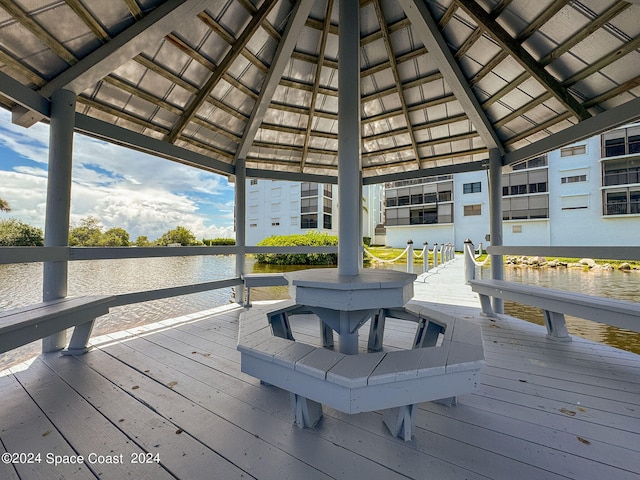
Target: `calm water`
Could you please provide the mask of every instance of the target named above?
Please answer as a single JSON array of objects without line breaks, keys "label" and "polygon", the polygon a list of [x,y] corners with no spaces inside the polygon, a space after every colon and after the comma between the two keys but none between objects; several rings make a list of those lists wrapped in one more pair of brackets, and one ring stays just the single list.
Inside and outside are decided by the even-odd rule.
[{"label": "calm water", "polygon": [[[103,294],[117,294],[210,281],[233,277],[235,268],[235,256],[212,256],[88,261],[70,262],[68,295],[73,296]],[[505,276],[508,280],[640,302],[640,272],[623,273],[618,271],[583,271],[579,269],[538,269],[505,267]],[[110,313],[98,319],[93,334],[100,335],[180,316],[230,303],[233,299],[233,289],[225,289],[113,308]],[[0,311],[42,301],[42,263],[28,264],[0,265]],[[621,348],[640,353],[640,334],[569,317],[568,328],[571,333]],[[40,341],[0,356],[0,370],[38,354],[40,350]],[[544,318],[538,309],[506,302],[506,313],[541,324]],[[252,299],[271,298],[288,298],[288,287],[271,287],[252,290]],[[246,270],[256,272],[278,272],[301,268],[296,266],[268,266],[255,264],[248,258]],[[392,269],[405,270],[405,265],[392,265]],[[489,278],[489,271],[483,269],[482,276]]]},{"label": "calm water", "polygon": [[[585,270],[578,268],[526,268],[505,266],[505,279],[522,283],[630,301],[640,302],[640,272],[636,271],[625,272],[616,270],[609,271],[599,270]],[[640,354],[640,333],[630,331],[578,318],[567,316],[567,328],[569,333]],[[505,313],[542,325],[544,321],[542,311],[536,308],[511,302],[505,302]],[[488,268],[483,268],[481,274],[483,278],[490,278],[490,272]]]}]

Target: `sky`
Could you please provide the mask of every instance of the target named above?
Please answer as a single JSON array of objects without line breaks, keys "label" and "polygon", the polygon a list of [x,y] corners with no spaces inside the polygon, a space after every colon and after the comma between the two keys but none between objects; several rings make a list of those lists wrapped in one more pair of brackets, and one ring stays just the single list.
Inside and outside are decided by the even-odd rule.
[{"label": "sky", "polygon": [[[224,237],[233,239],[233,187],[225,177],[114,145],[75,133],[74,141],[71,212],[71,226],[89,216],[97,217],[105,229],[116,227],[127,229],[132,241],[143,235],[153,240],[179,225],[190,229],[198,239]],[[11,113],[0,109],[0,197],[9,203],[12,212],[0,214],[0,219],[13,218],[44,229],[48,157],[49,125],[39,123],[28,129],[11,124]]]}]

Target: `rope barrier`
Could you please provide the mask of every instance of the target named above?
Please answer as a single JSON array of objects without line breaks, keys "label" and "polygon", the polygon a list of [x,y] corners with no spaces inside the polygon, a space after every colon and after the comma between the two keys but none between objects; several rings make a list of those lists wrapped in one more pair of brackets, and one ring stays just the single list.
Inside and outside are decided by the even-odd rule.
[{"label": "rope barrier", "polygon": [[465,244],[465,248],[468,250],[469,256],[472,260],[475,265],[478,266],[482,267],[483,266],[487,263],[490,258],[489,254],[482,263],[477,261],[476,262],[475,251],[471,251],[471,249],[470,244]]},{"label": "rope barrier", "polygon": [[372,254],[365,246],[364,249],[365,253],[375,260],[380,263],[392,263],[398,260],[408,251],[409,247],[407,246],[399,255],[399,256],[394,259],[390,260],[387,260],[381,259]]}]

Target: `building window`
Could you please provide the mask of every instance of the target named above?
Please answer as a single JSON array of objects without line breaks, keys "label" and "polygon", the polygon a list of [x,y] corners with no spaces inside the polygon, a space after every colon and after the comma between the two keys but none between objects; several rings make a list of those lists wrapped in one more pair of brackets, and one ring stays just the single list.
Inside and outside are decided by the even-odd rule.
[{"label": "building window", "polygon": [[570,210],[587,209],[589,205],[589,194],[582,194],[580,195],[575,195],[563,196],[560,198],[562,210]]},{"label": "building window", "polygon": [[529,160],[520,162],[512,165],[512,170],[514,171],[534,168],[543,167],[548,165],[547,156],[543,155],[544,156],[534,158]]},{"label": "building window", "polygon": [[604,192],[604,215],[611,215],[640,214],[640,187],[633,188],[617,189],[613,191],[608,191]]},{"label": "building window", "polygon": [[331,230],[332,228],[332,216],[330,215],[324,214],[323,217],[323,228],[326,229]]},{"label": "building window", "polygon": [[324,198],[323,201],[323,212],[326,214],[331,214],[332,212],[332,200],[328,198]]},{"label": "building window", "polygon": [[401,206],[405,206],[410,204],[410,197],[409,195],[405,195],[403,196],[399,196],[398,199],[398,205]]},{"label": "building window", "polygon": [[624,128],[608,132],[602,135],[602,153],[603,157],[609,157],[636,154],[640,154],[640,126],[633,126],[635,127]]},{"label": "building window", "polygon": [[272,227],[279,227],[280,225],[280,219],[278,218],[274,218],[276,219],[272,219],[271,224]]},{"label": "building window", "polygon": [[503,220],[537,219],[548,218],[549,214],[548,201],[548,195],[534,195],[530,196],[520,196],[504,198],[502,202]]},{"label": "building window", "polygon": [[333,185],[331,184],[324,184],[323,191],[323,195],[328,198],[332,198],[333,189]]},{"label": "building window", "polygon": [[306,197],[317,196],[318,194],[318,184],[316,183],[302,182],[301,185],[301,197]]},{"label": "building window", "polygon": [[[436,207],[427,208],[411,209],[409,219],[409,224],[413,225],[422,224],[434,224],[438,223],[438,216]],[[398,224],[407,224],[403,222]]]},{"label": "building window", "polygon": [[291,226],[297,226],[299,218],[297,216],[293,216],[291,217],[290,218],[291,222]]},{"label": "building window", "polygon": [[603,164],[603,185],[606,186],[633,184],[640,183],[640,159],[626,159],[624,160],[617,160],[605,162]]},{"label": "building window", "polygon": [[318,215],[316,214],[309,214],[305,215],[301,215],[300,228],[303,229],[314,229],[318,227]]},{"label": "building window", "polygon": [[581,144],[583,145],[579,145],[561,148],[560,153],[561,153],[561,157],[565,157],[586,154],[586,144]]},{"label": "building window", "polygon": [[393,207],[398,206],[398,201],[397,197],[388,197],[385,199],[385,203],[386,207]]},{"label": "building window", "polygon": [[250,228],[255,228],[257,227],[257,223],[250,223]]},{"label": "building window", "polygon": [[300,205],[300,213],[312,213],[318,211],[318,197],[313,197],[311,198],[302,198]]},{"label": "building window", "polygon": [[482,215],[482,205],[480,204],[477,204],[473,205],[465,205],[464,208],[464,216],[475,216]]},{"label": "building window", "polygon": [[258,180],[256,179],[251,179],[250,181],[250,185],[256,185],[258,184]]},{"label": "building window", "polygon": [[585,175],[575,175],[571,176],[563,177],[561,179],[561,183],[564,184],[573,183],[586,182],[587,180],[587,176]]},{"label": "building window", "polygon": [[481,191],[481,182],[472,182],[474,183],[469,183],[463,184],[463,192],[464,194],[475,193],[480,193]]}]

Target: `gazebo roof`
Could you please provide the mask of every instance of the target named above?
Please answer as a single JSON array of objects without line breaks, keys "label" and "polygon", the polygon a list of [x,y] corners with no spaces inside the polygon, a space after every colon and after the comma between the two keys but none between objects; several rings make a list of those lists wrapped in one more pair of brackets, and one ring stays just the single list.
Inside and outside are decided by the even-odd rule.
[{"label": "gazebo roof", "polygon": [[[0,104],[12,111],[14,122],[28,126],[49,116],[51,94],[62,87],[78,94],[76,127],[78,131],[224,174],[233,174],[236,159],[245,158],[249,176],[296,179],[337,176],[338,125],[338,13],[338,0],[165,0],[1,0],[0,5]],[[366,182],[485,168],[489,149],[503,151],[505,164],[530,157],[635,119],[640,113],[640,0],[536,0],[360,0],[362,170]]]}]

